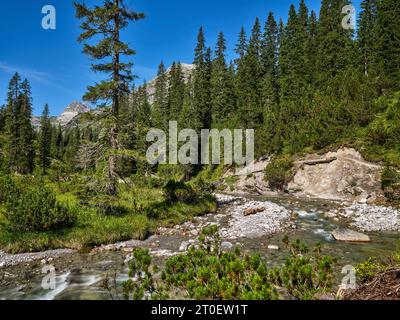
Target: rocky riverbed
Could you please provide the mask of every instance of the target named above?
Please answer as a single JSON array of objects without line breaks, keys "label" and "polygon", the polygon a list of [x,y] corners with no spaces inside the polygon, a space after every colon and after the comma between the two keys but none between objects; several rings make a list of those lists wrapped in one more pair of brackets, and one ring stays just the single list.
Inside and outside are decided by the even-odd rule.
[{"label": "rocky riverbed", "polygon": [[[18,255],[13,256],[0,252],[0,299],[108,299],[110,295],[101,288],[101,280],[105,274],[116,274],[118,283],[128,279],[128,264],[134,247],[148,247],[156,263],[162,264],[165,259],[184,252],[192,245],[196,245],[198,236],[203,228],[210,225],[217,225],[220,231],[223,250],[230,250],[237,246],[246,252],[259,251],[269,267],[283,262],[286,256],[282,246],[282,236],[288,234],[291,239],[300,239],[311,246],[321,241],[325,249],[324,253],[339,257],[338,278],[341,266],[349,264],[353,265],[366,259],[370,256],[384,256],[392,253],[397,243],[399,233],[390,231],[372,232],[368,230],[391,230],[389,226],[385,227],[376,216],[393,217],[391,225],[396,226],[397,210],[390,208],[352,205],[336,202],[289,197],[240,196],[216,195],[220,208],[217,213],[208,214],[171,228],[159,228],[154,235],[143,241],[134,240],[101,246],[93,249],[91,253],[79,253],[68,250],[58,250],[41,253]],[[369,217],[371,229],[363,230],[371,241],[363,243],[355,243],[344,241],[335,241],[334,234],[338,237],[343,236],[337,230],[355,229],[362,230],[355,223],[362,221],[361,216],[366,210]],[[53,265],[57,273],[57,291],[47,291],[40,286],[43,276],[42,270],[44,265]],[[349,239],[349,232],[346,231],[344,239]],[[372,228],[373,222],[381,228]]]},{"label": "rocky riverbed", "polygon": [[364,204],[354,204],[352,205],[330,211],[327,214],[328,217],[339,218],[344,218],[350,220],[350,225],[359,230],[365,232],[377,232],[400,231],[400,215],[399,211],[391,207],[375,206]]}]

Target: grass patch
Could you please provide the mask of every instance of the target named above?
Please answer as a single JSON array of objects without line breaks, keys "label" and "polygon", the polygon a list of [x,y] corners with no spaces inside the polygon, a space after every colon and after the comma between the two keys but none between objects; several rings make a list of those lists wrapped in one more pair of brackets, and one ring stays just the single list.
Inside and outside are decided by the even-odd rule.
[{"label": "grass patch", "polygon": [[[214,197],[204,194],[197,197],[190,203],[181,202],[169,203],[165,201],[162,189],[144,185],[136,186],[121,185],[119,195],[111,199],[97,194],[93,199],[88,196],[82,198],[82,188],[70,181],[62,184],[48,184],[56,191],[58,203],[68,206],[77,213],[76,223],[73,227],[57,231],[39,232],[13,232],[6,228],[5,217],[1,214],[2,210],[0,205],[0,245],[1,249],[11,253],[35,252],[61,248],[67,248],[79,250],[112,243],[134,239],[142,240],[146,238],[160,226],[172,226],[190,220],[196,216],[216,211],[217,207]],[[123,209],[119,214],[108,214],[96,204],[100,202],[106,202]]]}]

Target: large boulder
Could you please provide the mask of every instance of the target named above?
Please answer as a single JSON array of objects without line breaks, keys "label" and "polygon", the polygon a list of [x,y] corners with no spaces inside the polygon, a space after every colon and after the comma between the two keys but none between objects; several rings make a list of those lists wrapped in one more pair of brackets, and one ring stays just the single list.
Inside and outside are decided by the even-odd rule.
[{"label": "large boulder", "polygon": [[357,201],[364,203],[381,195],[381,177],[382,167],[376,164],[370,163],[364,160],[360,153],[354,149],[348,148],[342,148],[335,152],[330,152],[323,155],[309,155],[295,162],[295,173],[294,177],[288,186],[289,192],[299,195],[335,200],[342,200]]},{"label": "large boulder", "polygon": [[339,229],[332,232],[332,234],[333,238],[338,241],[349,242],[369,242],[371,241],[369,236],[365,234],[361,233],[348,229]]}]

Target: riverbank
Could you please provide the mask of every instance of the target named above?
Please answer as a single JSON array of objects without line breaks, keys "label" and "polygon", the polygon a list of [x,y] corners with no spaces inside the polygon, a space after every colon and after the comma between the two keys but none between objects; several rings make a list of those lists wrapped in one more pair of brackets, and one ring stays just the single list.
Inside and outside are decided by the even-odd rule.
[{"label": "riverbank", "polygon": [[[72,252],[53,257],[42,257],[39,253],[36,260],[26,262],[22,260],[17,264],[1,268],[1,273],[6,276],[0,282],[0,288],[3,293],[0,297],[47,298],[49,293],[41,288],[40,284],[43,278],[42,269],[44,265],[53,265],[57,271],[58,281],[66,288],[49,298],[54,299],[109,299],[108,294],[101,289],[101,280],[105,274],[111,275],[116,274],[119,282],[127,279],[128,265],[133,248],[148,248],[153,258],[161,265],[168,258],[186,252],[190,246],[197,244],[198,235],[203,228],[212,225],[217,225],[220,231],[223,250],[229,250],[238,247],[245,252],[259,252],[269,268],[282,264],[288,256],[281,239],[287,234],[291,240],[298,239],[312,247],[318,242],[322,244],[324,253],[338,258],[338,264],[335,272],[339,286],[341,279],[341,268],[346,265],[355,265],[366,260],[371,256],[389,257],[395,249],[398,233],[384,232],[368,233],[372,242],[359,244],[336,241],[332,238],[331,233],[341,227],[351,227],[346,219],[325,217],[327,212],[340,209],[344,204],[328,201],[295,198],[287,196],[270,198],[257,196],[252,197],[217,195],[219,211],[195,217],[181,224],[156,228],[153,235],[143,240],[131,240],[98,246],[87,252]],[[249,236],[229,238],[229,230],[235,226],[237,221],[249,231],[263,232],[255,237]],[[267,228],[261,228],[245,219],[259,219]],[[246,216],[245,211],[249,209],[260,209],[264,206],[266,210]],[[275,229],[277,221],[273,217],[282,217],[281,227]]]}]

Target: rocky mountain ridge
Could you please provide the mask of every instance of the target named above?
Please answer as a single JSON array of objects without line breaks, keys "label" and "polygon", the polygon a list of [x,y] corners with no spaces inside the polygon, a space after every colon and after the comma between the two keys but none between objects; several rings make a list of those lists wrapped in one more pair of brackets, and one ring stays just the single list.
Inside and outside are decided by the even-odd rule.
[{"label": "rocky mountain ridge", "polygon": [[[76,101],[74,101],[70,104],[66,107],[66,108],[59,116],[51,117],[51,121],[52,125],[60,125],[63,127],[70,123],[74,118],[81,114],[85,113],[90,112],[91,109],[84,104],[80,102]],[[32,124],[35,128],[39,128],[40,126],[40,121],[41,117],[39,116],[33,116],[32,119]]]}]

